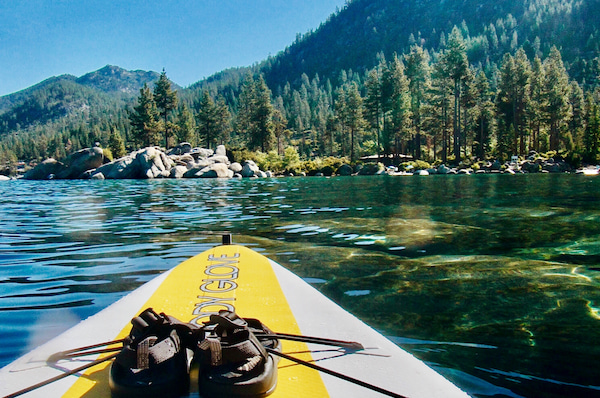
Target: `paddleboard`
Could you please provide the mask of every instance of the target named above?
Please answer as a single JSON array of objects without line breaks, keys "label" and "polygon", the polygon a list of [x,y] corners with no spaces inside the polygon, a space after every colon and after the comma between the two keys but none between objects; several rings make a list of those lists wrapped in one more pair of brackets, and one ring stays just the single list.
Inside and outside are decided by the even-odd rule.
[{"label": "paddleboard", "polygon": [[[337,305],[300,278],[272,260],[244,246],[224,244],[213,248],[189,259],[145,284],[110,306],[13,362],[0,370],[0,397],[5,397],[34,385],[56,378],[57,380],[21,395],[25,397],[69,397],[104,398],[110,397],[109,376],[110,360],[65,377],[66,372],[83,367],[107,354],[56,360],[56,353],[126,337],[131,332],[131,320],[147,308],[170,315],[184,322],[200,325],[221,310],[235,311],[241,317],[258,319],[274,332],[312,336],[359,342],[365,349],[357,351],[311,343],[281,340],[281,352],[307,362],[400,396],[412,398],[463,397],[469,396],[425,364]],[[331,374],[302,365],[287,359],[279,359],[277,385],[270,397],[384,397],[382,393]],[[192,381],[188,397],[199,397],[197,389]]]}]

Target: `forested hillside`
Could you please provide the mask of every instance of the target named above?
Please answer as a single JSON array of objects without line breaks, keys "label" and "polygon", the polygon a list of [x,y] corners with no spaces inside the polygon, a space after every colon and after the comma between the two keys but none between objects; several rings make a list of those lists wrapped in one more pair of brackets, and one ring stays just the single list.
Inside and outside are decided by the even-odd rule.
[{"label": "forested hillside", "polygon": [[467,52],[471,64],[498,63],[504,54],[523,47],[529,57],[548,55],[552,46],[559,48],[571,74],[580,81],[585,77],[597,79],[597,70],[592,72],[586,63],[598,56],[600,37],[598,22],[600,18],[600,7],[597,1],[581,0],[507,0],[491,1],[473,0],[455,1],[433,0],[356,0],[349,3],[344,10],[333,15],[314,32],[301,36],[281,54],[268,60],[262,69],[270,86],[284,85],[286,81],[296,81],[303,72],[310,76],[317,74],[322,78],[336,79],[342,69],[363,72],[377,64],[376,53],[381,52],[389,59],[395,53],[407,53],[412,45],[416,44],[431,52],[440,50],[454,26],[459,27],[464,38]]},{"label": "forested hillside", "polygon": [[50,78],[29,88],[13,94],[0,97],[0,161],[37,160],[50,156],[63,158],[70,152],[92,145],[97,141],[106,142],[106,132],[113,128],[123,131],[128,130],[128,106],[134,99],[143,85],[157,80],[159,76],[158,72],[136,71],[129,71],[113,66],[108,66],[80,77],[65,75]]},{"label": "forested hillside", "polygon": [[[160,103],[159,74],[151,72],[128,72],[112,66],[79,78],[64,76],[47,80],[25,91],[0,98],[0,162],[58,157],[98,141],[107,148],[111,139],[119,138],[129,149],[148,144],[172,145],[181,140],[212,146],[219,143],[280,154],[290,146],[303,157],[346,156],[353,160],[364,155],[407,155],[428,161],[454,162],[527,155],[529,151],[553,151],[575,162],[598,162],[600,133],[600,61],[600,3],[594,0],[463,1],[401,0],[353,0],[313,31],[299,37],[281,53],[251,67],[225,70],[184,90],[174,85],[174,108]],[[140,119],[153,128],[148,132],[141,131]]]}]

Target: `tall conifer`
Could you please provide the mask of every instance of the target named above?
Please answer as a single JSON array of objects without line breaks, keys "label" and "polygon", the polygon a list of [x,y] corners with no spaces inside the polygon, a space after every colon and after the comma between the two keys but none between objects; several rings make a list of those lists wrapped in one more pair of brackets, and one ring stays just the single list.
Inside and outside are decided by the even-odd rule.
[{"label": "tall conifer", "polygon": [[172,110],[176,109],[178,101],[177,92],[172,90],[171,83],[167,77],[164,68],[157,82],[156,82],[154,90],[154,98],[158,110],[162,119],[164,132],[165,146],[168,150],[169,146],[169,130],[172,130],[173,126],[169,121],[168,118]]}]

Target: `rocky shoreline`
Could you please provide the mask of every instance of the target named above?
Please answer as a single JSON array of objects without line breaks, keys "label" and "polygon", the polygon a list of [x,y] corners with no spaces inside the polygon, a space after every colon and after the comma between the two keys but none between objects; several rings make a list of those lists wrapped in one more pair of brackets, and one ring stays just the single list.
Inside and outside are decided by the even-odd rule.
[{"label": "rocky shoreline", "polygon": [[250,160],[239,163],[230,161],[225,146],[221,145],[214,150],[203,148],[193,148],[189,143],[184,143],[166,152],[158,147],[148,147],[133,152],[123,157],[110,162],[106,161],[102,148],[96,147],[83,149],[73,154],[63,163],[51,158],[46,160],[24,174],[22,178],[30,180],[74,179],[143,179],[166,178],[224,178],[267,177],[273,176],[268,172],[261,171],[255,163]]},{"label": "rocky shoreline", "polygon": [[[144,179],[167,178],[261,178],[274,177],[275,173],[261,170],[253,160],[245,160],[241,162],[232,161],[232,156],[222,144],[214,150],[203,148],[194,148],[188,143],[183,143],[167,151],[157,147],[149,147],[138,150],[116,160],[108,161],[102,149],[98,146],[81,150],[73,154],[63,163],[51,158],[44,161],[25,173],[22,178],[32,180],[75,179]],[[407,162],[399,168],[390,166],[386,168],[380,163],[367,163],[354,167],[344,163],[335,170],[314,170],[307,174],[311,176],[352,175],[407,175],[424,176],[438,174],[444,175],[501,173],[506,174],[529,173],[572,173],[594,175],[599,173],[600,168],[596,166],[574,169],[563,160],[545,159],[532,152],[525,160],[502,163],[498,161],[480,162],[469,167],[452,168],[442,164],[436,167],[419,167],[418,162]],[[0,174],[0,181],[12,179]]]}]

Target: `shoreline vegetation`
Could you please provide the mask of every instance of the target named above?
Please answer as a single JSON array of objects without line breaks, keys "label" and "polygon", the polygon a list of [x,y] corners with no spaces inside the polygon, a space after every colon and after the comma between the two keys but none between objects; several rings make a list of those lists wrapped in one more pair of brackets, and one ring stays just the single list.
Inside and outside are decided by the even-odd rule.
[{"label": "shoreline vegetation", "polygon": [[[50,158],[30,168],[17,177],[28,180],[117,179],[190,178],[265,178],[285,176],[327,176],[378,175],[402,176],[409,175],[423,176],[440,174],[446,175],[542,173],[571,173],[591,175],[599,174],[600,166],[588,166],[576,169],[553,151],[542,155],[532,151],[527,158],[512,157],[511,161],[502,162],[498,160],[471,162],[464,161],[454,168],[442,163],[430,163],[420,160],[408,160],[400,161],[397,167],[389,163],[399,159],[371,157],[351,163],[348,158],[331,157],[302,161],[296,150],[292,146],[287,148],[284,155],[280,156],[274,151],[266,153],[243,150],[227,150],[224,145],[219,145],[215,150],[197,147],[185,142],[167,151],[163,148],[152,146],[140,149],[115,160],[99,146],[83,149],[71,155],[64,163]],[[0,180],[9,180],[14,178],[3,176]],[[391,165],[386,166],[382,160]]]}]

